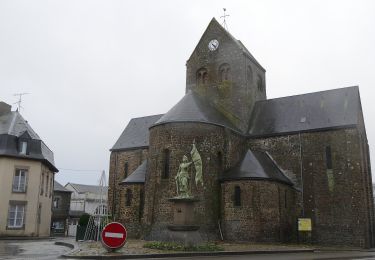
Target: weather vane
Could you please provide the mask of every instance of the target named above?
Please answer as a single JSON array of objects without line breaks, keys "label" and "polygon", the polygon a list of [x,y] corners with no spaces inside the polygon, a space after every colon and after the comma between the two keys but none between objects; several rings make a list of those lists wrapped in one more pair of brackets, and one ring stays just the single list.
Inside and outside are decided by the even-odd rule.
[{"label": "weather vane", "polygon": [[223,16],[219,17],[223,19],[222,25],[227,31],[228,29],[228,27],[226,21],[226,17],[228,17],[231,15],[226,14],[226,8],[223,8],[224,13]]},{"label": "weather vane", "polygon": [[18,96],[19,98],[19,100],[13,104],[17,104],[18,106],[17,111],[19,111],[20,113],[22,106],[21,107],[22,100],[22,96],[24,95],[31,94],[29,93],[16,93],[18,94],[14,94],[14,96]]}]

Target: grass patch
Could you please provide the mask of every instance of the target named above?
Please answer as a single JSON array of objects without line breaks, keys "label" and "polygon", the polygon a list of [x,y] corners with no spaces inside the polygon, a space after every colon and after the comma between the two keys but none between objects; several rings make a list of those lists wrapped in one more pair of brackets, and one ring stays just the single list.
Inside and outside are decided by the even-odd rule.
[{"label": "grass patch", "polygon": [[222,251],[225,249],[213,243],[208,243],[195,246],[185,246],[185,245],[173,242],[162,242],[154,241],[152,242],[148,242],[143,245],[144,248],[173,251],[199,251],[203,252],[212,251]]}]

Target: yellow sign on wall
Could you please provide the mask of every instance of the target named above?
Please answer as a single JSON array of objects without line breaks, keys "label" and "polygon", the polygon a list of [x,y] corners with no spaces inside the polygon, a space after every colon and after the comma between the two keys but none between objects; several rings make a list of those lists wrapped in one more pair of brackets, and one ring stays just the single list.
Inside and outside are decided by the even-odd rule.
[{"label": "yellow sign on wall", "polygon": [[298,218],[298,230],[301,231],[310,231],[312,230],[311,219],[309,218]]}]

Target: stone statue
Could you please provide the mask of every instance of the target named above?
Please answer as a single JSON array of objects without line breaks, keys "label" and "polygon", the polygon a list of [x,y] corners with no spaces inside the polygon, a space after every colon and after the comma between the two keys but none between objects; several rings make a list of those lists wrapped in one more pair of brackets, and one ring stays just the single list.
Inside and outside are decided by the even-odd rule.
[{"label": "stone statue", "polygon": [[183,198],[187,198],[191,197],[190,192],[189,185],[189,181],[190,177],[188,171],[188,169],[192,162],[189,162],[187,156],[185,155],[184,154],[182,163],[179,166],[178,172],[175,178],[176,180],[176,184],[178,197]]},{"label": "stone statue", "polygon": [[190,153],[193,160],[189,162],[188,158],[185,154],[183,157],[182,163],[180,163],[179,168],[177,174],[175,178],[176,182],[177,194],[179,198],[191,198],[191,193],[189,169],[190,165],[193,163],[195,167],[195,183],[197,187],[199,183],[204,186],[203,182],[202,169],[202,162],[201,157],[195,145],[195,140],[194,140],[192,149]]}]

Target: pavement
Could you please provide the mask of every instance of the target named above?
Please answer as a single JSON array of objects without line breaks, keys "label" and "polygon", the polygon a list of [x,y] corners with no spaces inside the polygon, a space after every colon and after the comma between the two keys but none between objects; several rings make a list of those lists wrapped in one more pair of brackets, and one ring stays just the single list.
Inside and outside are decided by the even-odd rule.
[{"label": "pavement", "polygon": [[326,247],[321,250],[305,246],[297,245],[268,244],[232,243],[219,243],[227,251],[215,252],[174,252],[143,248],[144,241],[138,240],[129,240],[127,243],[119,252],[109,253],[97,242],[77,242],[72,238],[64,238],[29,240],[0,240],[0,259],[36,259],[47,260],[60,258],[71,259],[148,259],[152,258],[157,259],[176,259],[177,257],[185,260],[210,259],[226,260],[231,259],[251,259],[270,260],[275,259],[280,260],[284,260],[341,259],[371,259],[375,260],[375,250],[366,250],[342,248],[330,248]]}]

